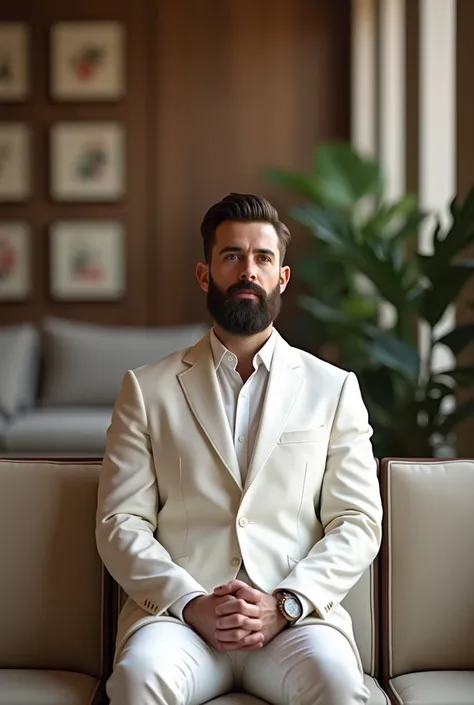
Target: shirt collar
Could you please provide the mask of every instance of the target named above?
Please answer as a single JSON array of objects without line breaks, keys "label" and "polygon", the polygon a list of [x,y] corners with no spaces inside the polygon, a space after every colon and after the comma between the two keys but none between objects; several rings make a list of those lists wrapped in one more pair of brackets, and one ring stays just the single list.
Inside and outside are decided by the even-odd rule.
[{"label": "shirt collar", "polygon": [[[235,371],[238,361],[234,353],[228,350],[218,338],[215,333],[212,327],[210,335],[210,342],[216,371],[223,363]],[[274,328],[269,338],[253,358],[253,367],[257,369],[260,364],[264,364],[269,373],[275,348],[276,340],[276,333]]]}]

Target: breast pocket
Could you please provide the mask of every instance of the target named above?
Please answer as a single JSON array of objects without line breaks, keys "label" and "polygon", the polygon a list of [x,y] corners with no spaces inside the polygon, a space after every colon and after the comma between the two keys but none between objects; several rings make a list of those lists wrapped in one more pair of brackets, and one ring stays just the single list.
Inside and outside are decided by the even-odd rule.
[{"label": "breast pocket", "polygon": [[307,430],[295,431],[289,431],[282,433],[278,441],[278,445],[313,443],[323,440],[326,436],[326,426],[322,424],[319,428]]}]

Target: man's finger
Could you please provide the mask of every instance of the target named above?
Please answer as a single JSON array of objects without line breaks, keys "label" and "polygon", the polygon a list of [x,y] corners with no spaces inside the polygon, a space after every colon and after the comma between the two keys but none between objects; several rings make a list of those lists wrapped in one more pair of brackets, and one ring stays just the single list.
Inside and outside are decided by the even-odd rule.
[{"label": "man's finger", "polygon": [[235,596],[238,600],[243,600],[249,603],[253,604],[257,604],[261,601],[262,593],[258,590],[244,583],[243,586],[236,591]]},{"label": "man's finger", "polygon": [[253,604],[243,599],[238,599],[234,597],[233,599],[221,603],[216,606],[215,612],[218,617],[233,614],[241,614],[248,617],[255,618],[259,618],[261,609],[259,604]]},{"label": "man's finger", "polygon": [[228,594],[233,594],[238,590],[246,586],[246,583],[238,579],[234,579],[223,585],[217,586],[214,590],[214,594],[221,596]]},{"label": "man's finger", "polygon": [[218,631],[238,628],[247,630],[248,631],[260,631],[262,628],[262,621],[259,619],[254,619],[246,617],[241,614],[232,614],[219,618],[216,622],[216,627]]}]

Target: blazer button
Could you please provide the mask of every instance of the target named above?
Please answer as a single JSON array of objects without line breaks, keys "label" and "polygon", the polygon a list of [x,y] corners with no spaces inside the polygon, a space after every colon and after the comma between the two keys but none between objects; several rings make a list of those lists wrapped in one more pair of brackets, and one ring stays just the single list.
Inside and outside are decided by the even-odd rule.
[{"label": "blazer button", "polygon": [[241,517],[238,522],[240,527],[244,527],[247,526],[248,522],[248,519],[245,517]]},{"label": "blazer button", "polygon": [[231,561],[232,566],[234,566],[236,567],[240,565],[240,559],[236,557],[233,557]]}]

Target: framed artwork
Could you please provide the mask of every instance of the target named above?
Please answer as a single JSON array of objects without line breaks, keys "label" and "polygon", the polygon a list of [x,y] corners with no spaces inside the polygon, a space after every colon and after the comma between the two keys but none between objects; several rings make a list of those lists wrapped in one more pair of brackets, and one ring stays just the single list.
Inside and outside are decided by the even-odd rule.
[{"label": "framed artwork", "polygon": [[113,202],[121,199],[125,191],[125,136],[122,126],[108,122],[61,122],[52,127],[51,136],[51,162],[50,169],[52,198],[58,201],[93,202]]},{"label": "framed artwork", "polygon": [[30,232],[29,227],[26,223],[14,221],[0,221],[0,301],[21,301],[27,299],[31,293],[30,254],[29,250],[30,240]]},{"label": "framed artwork", "polygon": [[0,22],[0,101],[7,102],[23,101],[28,97],[29,89],[29,31],[28,26],[22,23],[8,22]]},{"label": "framed artwork", "polygon": [[53,99],[61,101],[107,101],[120,99],[125,94],[125,34],[123,25],[115,21],[97,21],[95,22],[59,22],[53,25],[51,31],[51,95]]},{"label": "framed artwork", "polygon": [[50,234],[50,288],[53,299],[67,301],[111,301],[121,299],[125,292],[125,238],[124,227],[120,222],[103,220],[85,221],[72,221],[67,220],[54,222]]},{"label": "framed artwork", "polygon": [[14,123],[0,122],[0,201],[5,202],[25,201],[30,195],[30,175],[31,169],[30,156],[31,148],[29,127],[23,123]]}]

